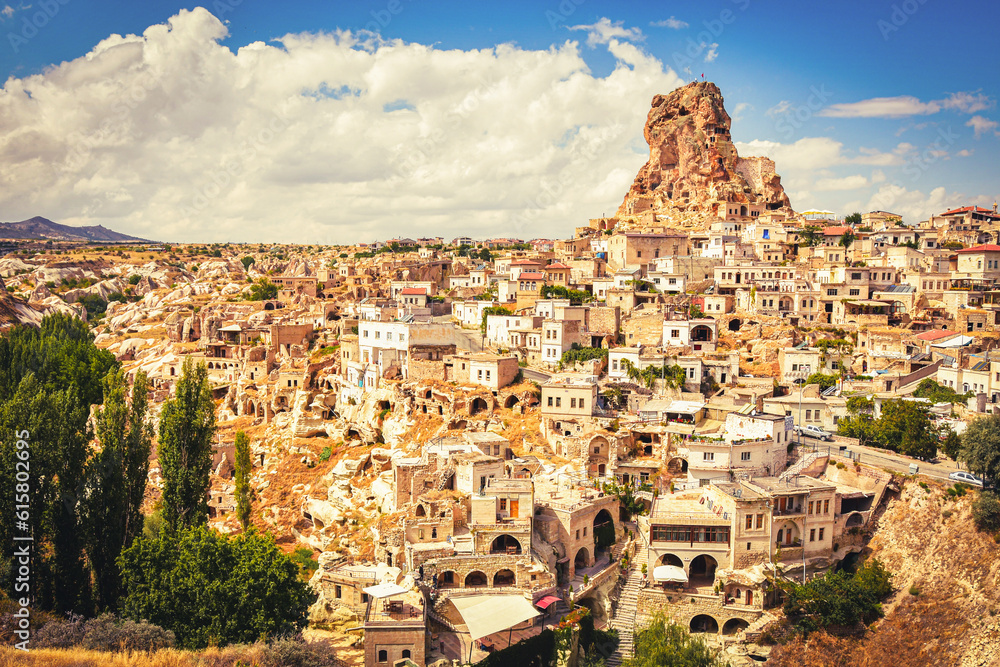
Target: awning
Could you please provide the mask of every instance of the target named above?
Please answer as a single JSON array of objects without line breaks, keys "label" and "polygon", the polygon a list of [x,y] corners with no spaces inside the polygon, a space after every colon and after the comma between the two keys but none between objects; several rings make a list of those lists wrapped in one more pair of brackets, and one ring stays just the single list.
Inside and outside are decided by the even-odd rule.
[{"label": "awning", "polygon": [[540,615],[537,609],[522,596],[490,596],[454,597],[450,599],[460,613],[469,630],[472,639],[475,640],[505,630]]},{"label": "awning", "polygon": [[558,602],[561,599],[555,596],[548,595],[543,597],[536,602],[535,601],[535,606],[542,609],[546,609],[554,603]]},{"label": "awning", "polygon": [[654,581],[663,582],[688,583],[688,578],[682,567],[670,565],[662,565],[654,568],[653,573],[653,577]]},{"label": "awning", "polygon": [[394,583],[387,582],[364,588],[363,591],[372,597],[377,599],[390,597],[407,592],[407,589],[402,587]]}]

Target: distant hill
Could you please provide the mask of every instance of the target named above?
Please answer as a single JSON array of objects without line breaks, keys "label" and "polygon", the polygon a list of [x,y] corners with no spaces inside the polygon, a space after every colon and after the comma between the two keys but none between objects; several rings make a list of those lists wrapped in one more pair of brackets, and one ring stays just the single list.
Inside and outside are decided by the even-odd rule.
[{"label": "distant hill", "polygon": [[39,216],[19,222],[6,222],[0,223],[0,239],[47,239],[73,241],[98,242],[134,242],[149,243],[149,240],[123,234],[106,228],[100,225],[76,227],[57,223]]}]

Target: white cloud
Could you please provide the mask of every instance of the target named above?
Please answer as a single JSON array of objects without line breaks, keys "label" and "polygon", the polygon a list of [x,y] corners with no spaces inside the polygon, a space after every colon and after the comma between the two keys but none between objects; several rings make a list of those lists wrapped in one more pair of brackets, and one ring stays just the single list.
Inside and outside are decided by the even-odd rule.
[{"label": "white cloud", "polygon": [[574,31],[585,31],[587,35],[586,44],[592,48],[602,44],[608,44],[613,40],[620,39],[628,41],[641,41],[645,38],[639,28],[625,28],[622,21],[612,22],[607,17],[602,17],[596,24],[569,26],[568,29]]},{"label": "white cloud", "polygon": [[928,219],[932,215],[969,202],[967,196],[956,192],[948,193],[944,187],[936,187],[926,194],[919,190],[911,190],[898,183],[884,184],[871,196],[866,205],[866,210],[886,210],[902,215],[904,220],[908,222],[917,222]]},{"label": "white cloud", "polygon": [[924,102],[913,96],[880,97],[849,103],[832,104],[818,112],[819,116],[846,118],[897,118],[909,116],[934,114],[944,110],[949,110],[964,113],[973,113],[993,106],[995,102],[988,97],[980,93],[959,92],[950,94],[946,99]]},{"label": "white cloud", "polygon": [[679,20],[672,16],[670,18],[649,23],[652,27],[664,27],[677,30],[683,29],[689,27],[689,23]]},{"label": "white cloud", "polygon": [[840,178],[828,178],[818,179],[813,186],[815,190],[826,191],[855,190],[869,185],[869,181],[864,175],[853,175]]},{"label": "white cloud", "polygon": [[753,109],[753,106],[748,103],[742,102],[735,105],[730,115],[733,122],[739,121],[743,119],[743,112]]},{"label": "white cloud", "polygon": [[960,157],[970,157],[975,153],[974,149],[963,149],[958,151],[956,155]]},{"label": "white cloud", "polygon": [[776,161],[778,173],[814,171],[840,165],[859,164],[879,166],[903,165],[903,157],[894,153],[883,153],[875,149],[859,148],[856,155],[849,155],[844,152],[842,143],[828,137],[806,137],[789,144],[764,140],[755,140],[748,142],[735,142],[739,155],[756,155],[768,157]]},{"label": "white cloud", "polygon": [[14,14],[16,10],[10,5],[5,5],[0,11],[0,15],[5,19],[9,19]]},{"label": "white cloud", "polygon": [[102,224],[122,232],[163,240],[296,241],[314,243],[343,243],[395,236],[563,236],[588,218],[615,210],[647,155],[641,132],[650,98],[684,83],[661,62],[632,44],[610,39],[607,47],[618,63],[606,76],[593,76],[574,41],[544,51],[526,51],[509,44],[481,50],[448,50],[348,33],[287,35],[276,46],[257,42],[233,52],[218,43],[228,32],[206,9],[185,11],[139,35],[109,36],[85,56],[29,77],[8,79],[0,93],[0,201],[7,221],[40,215],[71,224]]},{"label": "white cloud", "polygon": [[790,101],[786,100],[781,100],[779,103],[769,109],[765,113],[766,115],[773,118],[779,116],[789,113],[792,109],[792,105]]},{"label": "white cloud", "polygon": [[[717,59],[718,53],[718,43],[712,43],[707,46],[708,50],[704,58],[704,62],[709,63],[713,62]],[[702,46],[705,47],[706,46],[703,42]]]},{"label": "white cloud", "polygon": [[975,136],[978,140],[984,133],[993,132],[999,136],[1000,136],[1000,132],[997,132],[998,122],[990,120],[982,116],[976,115],[970,118],[965,124],[965,125],[974,129]]}]

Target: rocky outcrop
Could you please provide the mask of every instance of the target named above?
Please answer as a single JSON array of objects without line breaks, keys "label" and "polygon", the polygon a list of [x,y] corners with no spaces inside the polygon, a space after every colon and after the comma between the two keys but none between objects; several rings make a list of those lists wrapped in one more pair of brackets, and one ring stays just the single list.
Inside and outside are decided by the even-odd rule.
[{"label": "rocky outcrop", "polygon": [[657,95],[653,98],[643,134],[650,148],[650,159],[639,171],[617,214],[622,219],[650,212],[661,213],[687,210],[725,219],[728,211],[726,203],[735,204],[739,215],[750,215],[751,210],[791,212],[791,205],[774,170],[774,162],[766,158],[741,158],[732,142],[730,133],[731,119],[724,107],[724,100],[718,87],[712,82],[694,82],[665,95]]}]

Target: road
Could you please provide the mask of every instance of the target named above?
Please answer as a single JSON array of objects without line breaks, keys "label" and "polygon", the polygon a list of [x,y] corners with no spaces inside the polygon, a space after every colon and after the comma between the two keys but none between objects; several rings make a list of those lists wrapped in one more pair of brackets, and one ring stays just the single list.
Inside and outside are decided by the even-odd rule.
[{"label": "road", "polygon": [[[848,444],[847,449],[856,453],[857,459],[862,463],[878,467],[885,468],[908,475],[910,463],[920,466],[918,474],[940,481],[949,482],[949,474],[961,469],[955,462],[942,456],[937,463],[931,463],[896,453],[864,446],[852,444]],[[807,451],[815,448],[822,452],[828,449],[832,454],[838,454],[840,445],[836,442],[823,442],[812,438],[802,437],[802,446]]]},{"label": "road", "polygon": [[547,381],[551,378],[552,374],[547,372],[531,368],[523,368],[522,371],[525,378],[539,383],[543,383]]}]

